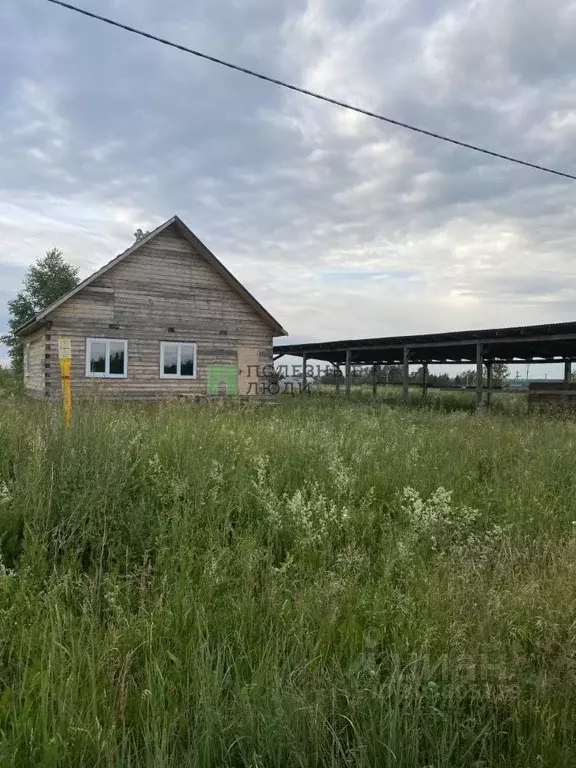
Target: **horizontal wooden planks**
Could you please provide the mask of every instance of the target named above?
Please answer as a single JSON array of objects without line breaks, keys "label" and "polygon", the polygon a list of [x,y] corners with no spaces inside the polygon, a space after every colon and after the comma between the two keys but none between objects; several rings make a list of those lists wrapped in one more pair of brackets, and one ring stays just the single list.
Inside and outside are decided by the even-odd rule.
[{"label": "horizontal wooden planks", "polygon": [[[272,361],[272,328],[252,306],[185,240],[173,230],[166,231],[132,254],[52,313],[53,334],[70,336],[72,340],[72,375],[73,393],[81,394],[97,392],[105,396],[150,398],[169,397],[178,394],[202,394],[206,392],[206,365],[213,363],[237,364],[237,351],[240,346],[258,349],[262,367]],[[87,337],[115,338],[128,340],[128,376],[124,379],[93,379],[85,375]],[[198,350],[197,378],[193,380],[160,379],[160,341],[196,342]],[[53,396],[60,396],[54,387]]]}]

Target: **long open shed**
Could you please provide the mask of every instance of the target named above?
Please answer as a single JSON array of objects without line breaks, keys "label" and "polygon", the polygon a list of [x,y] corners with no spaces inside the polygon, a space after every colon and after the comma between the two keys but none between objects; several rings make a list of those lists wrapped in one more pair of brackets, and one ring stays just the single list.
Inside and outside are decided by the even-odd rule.
[{"label": "long open shed", "polygon": [[[474,363],[477,371],[476,401],[478,407],[490,406],[492,393],[492,367],[494,363],[539,363],[564,362],[564,392],[569,389],[572,362],[576,359],[576,321],[552,324],[403,336],[367,338],[297,344],[274,344],[274,360],[288,354],[302,358],[302,383],[305,388],[307,379],[306,362],[311,359],[324,361],[338,367],[345,366],[344,380],[346,393],[350,394],[353,365],[373,365],[375,373],[377,365],[403,365],[402,398],[407,400],[409,385],[409,365],[414,364],[422,366],[424,372],[422,384],[424,395],[427,391],[428,365],[433,364],[453,364]],[[487,373],[484,385],[484,365]]]}]

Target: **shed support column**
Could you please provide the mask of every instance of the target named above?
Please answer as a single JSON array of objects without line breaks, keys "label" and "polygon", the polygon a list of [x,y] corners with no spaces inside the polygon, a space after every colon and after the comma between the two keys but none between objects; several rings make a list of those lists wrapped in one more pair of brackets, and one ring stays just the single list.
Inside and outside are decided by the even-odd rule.
[{"label": "shed support column", "polygon": [[477,344],[476,365],[476,406],[478,410],[482,408],[483,402],[483,349],[482,345],[479,341]]},{"label": "shed support column", "polygon": [[346,396],[349,397],[351,392],[351,353],[349,349],[347,349],[346,352],[345,366],[346,388]]},{"label": "shed support column", "polygon": [[570,388],[571,370],[572,364],[570,360],[566,360],[564,363],[564,390],[566,393],[564,396],[564,403],[567,404],[568,402],[568,396],[567,394]]},{"label": "shed support column", "polygon": [[408,347],[404,347],[403,352],[403,364],[402,387],[402,395],[401,400],[403,403],[407,403],[409,398],[409,370],[410,350]]},{"label": "shed support column", "polygon": [[307,388],[307,372],[306,368],[307,364],[307,354],[303,352],[302,359],[302,370],[301,389],[301,393],[305,392]]},{"label": "shed support column", "polygon": [[375,363],[372,368],[372,391],[374,396],[376,396],[377,392],[377,367]]},{"label": "shed support column", "polygon": [[334,367],[335,380],[336,394],[339,394],[340,390],[340,380],[341,374],[340,365],[335,363],[332,363]]},{"label": "shed support column", "polygon": [[422,396],[427,398],[428,390],[428,375],[429,377],[428,363],[423,363],[423,371],[422,392]]},{"label": "shed support column", "polygon": [[486,402],[486,406],[487,410],[490,410],[492,405],[492,396],[493,374],[493,362],[486,362],[487,378],[487,385]]}]

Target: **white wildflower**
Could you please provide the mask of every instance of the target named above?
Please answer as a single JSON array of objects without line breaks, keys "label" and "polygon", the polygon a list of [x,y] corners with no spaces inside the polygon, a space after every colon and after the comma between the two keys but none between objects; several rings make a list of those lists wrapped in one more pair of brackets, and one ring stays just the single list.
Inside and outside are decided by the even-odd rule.
[{"label": "white wildflower", "polygon": [[213,556],[206,561],[204,568],[204,575],[208,581],[212,582],[212,584],[217,585],[223,581],[223,570],[217,558]]},{"label": "white wildflower", "polygon": [[108,604],[112,609],[118,610],[120,606],[119,605],[119,599],[121,590],[119,584],[112,583],[108,582],[106,590],[104,594],[104,598]]},{"label": "white wildflower", "polygon": [[448,552],[465,557],[488,558],[510,531],[510,526],[493,525],[487,529],[481,527],[481,516],[478,510],[465,505],[459,506],[453,503],[452,492],[442,487],[433,492],[429,498],[425,499],[413,488],[408,487],[403,490],[403,501],[402,510],[407,517],[408,528],[398,544],[398,550],[401,556],[409,556],[417,542],[426,542],[432,550],[444,554]]},{"label": "white wildflower", "polygon": [[335,487],[338,493],[342,495],[349,491],[354,481],[354,476],[349,467],[346,466],[343,459],[339,454],[335,454],[332,458],[328,466]]},{"label": "white wildflower", "polygon": [[128,441],[127,445],[131,448],[139,446],[142,444],[142,431],[136,431],[132,437]]},{"label": "white wildflower", "polygon": [[3,480],[0,484],[0,505],[8,504],[12,499],[12,495],[6,483]]},{"label": "white wildflower", "polygon": [[465,506],[455,506],[452,501],[452,492],[442,487],[433,492],[428,499],[424,499],[416,490],[410,487],[406,487],[403,492],[404,502],[401,509],[408,518],[409,528],[407,539],[402,543],[405,548],[414,539],[427,540],[433,550],[443,551],[457,540],[464,540],[471,527],[479,517],[478,510]]},{"label": "white wildflower", "polygon": [[338,506],[331,500],[321,493],[319,487],[314,483],[297,490],[291,497],[285,497],[285,511],[281,518],[281,524],[286,527],[291,527],[298,533],[301,543],[309,545],[318,545],[331,533],[343,528],[349,520],[350,516],[348,508],[344,506]]},{"label": "white wildflower", "polygon": [[152,476],[156,476],[160,474],[162,470],[159,456],[156,452],[148,461],[149,472]]},{"label": "white wildflower", "polygon": [[16,570],[6,567],[3,561],[2,555],[0,553],[0,576],[12,577],[16,577]]}]

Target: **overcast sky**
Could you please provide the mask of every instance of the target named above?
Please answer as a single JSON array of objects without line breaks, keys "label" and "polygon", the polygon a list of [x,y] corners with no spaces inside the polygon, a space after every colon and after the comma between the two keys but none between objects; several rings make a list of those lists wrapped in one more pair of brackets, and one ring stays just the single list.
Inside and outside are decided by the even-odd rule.
[{"label": "overcast sky", "polygon": [[[176,212],[299,341],[425,332],[568,320],[576,318],[575,183],[437,142],[289,92],[85,18],[41,0],[3,0],[0,11],[0,329],[6,324],[6,301],[17,292],[26,266],[50,247],[59,246],[84,277],[131,244],[135,228],[150,229]],[[77,0],[85,8],[374,111],[576,174],[576,3],[571,0],[363,0]]]}]

